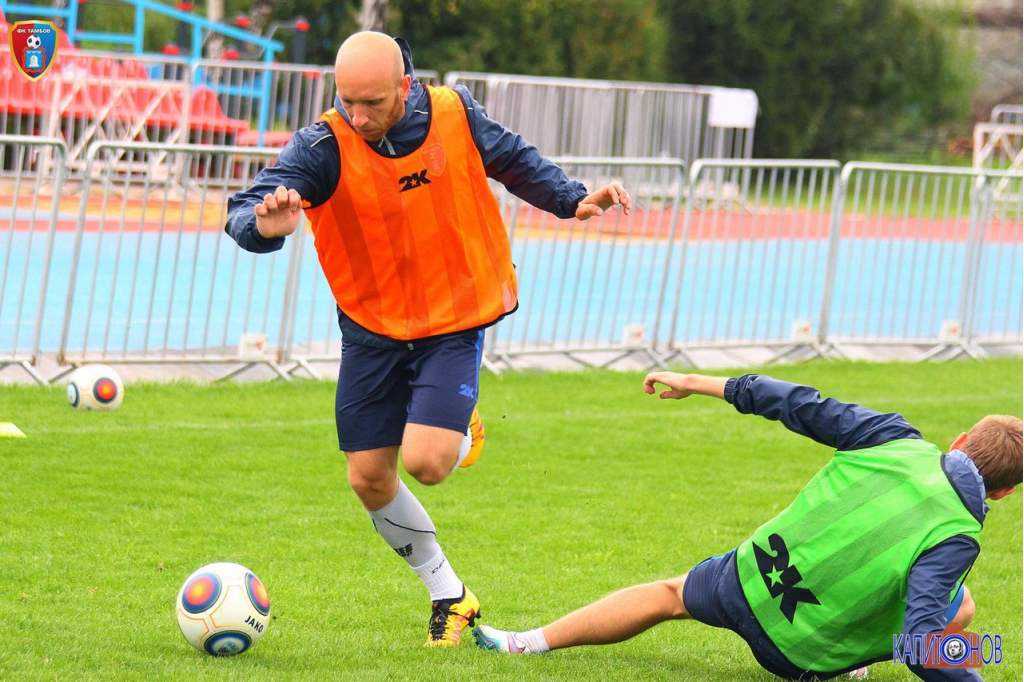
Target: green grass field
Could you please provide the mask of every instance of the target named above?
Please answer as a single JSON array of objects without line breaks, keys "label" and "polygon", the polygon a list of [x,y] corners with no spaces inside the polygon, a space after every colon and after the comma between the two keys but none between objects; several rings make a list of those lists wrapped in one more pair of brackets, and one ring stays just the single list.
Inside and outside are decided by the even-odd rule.
[{"label": "green grass field", "polygon": [[[562,651],[539,657],[502,657],[477,650],[468,640],[455,650],[423,649],[429,606],[426,591],[400,558],[379,539],[348,484],[334,434],[332,381],[238,385],[129,384],[124,405],[115,414],[72,411],[59,387],[0,386],[0,421],[15,422],[29,438],[0,438],[0,679],[191,680],[457,679],[768,680],[738,636],[692,622],[667,623],[625,644]],[[784,506],[832,453],[828,449],[710,398],[663,402],[641,392],[641,373],[484,374],[480,407],[489,440],[479,463],[431,489],[409,482],[438,525],[439,538],[458,573],[483,601],[484,623],[518,629],[533,628],[623,586],[681,574],[705,557],[728,550]],[[1022,366],[1018,359],[940,364],[819,363],[772,368],[771,375],[817,386],[823,394],[903,414],[931,441],[943,448],[985,413],[1022,413]],[[190,648],[177,629],[173,600],[186,576],[203,564],[223,560],[246,564],[266,583],[274,620],[255,649],[235,659],[213,659]],[[979,608],[971,632],[1002,634],[1004,662],[982,671],[987,680],[1020,680],[1022,643],[1022,495],[994,503],[982,536],[983,552],[968,581]],[[916,680],[907,670],[886,662],[872,667],[871,680]]]}]

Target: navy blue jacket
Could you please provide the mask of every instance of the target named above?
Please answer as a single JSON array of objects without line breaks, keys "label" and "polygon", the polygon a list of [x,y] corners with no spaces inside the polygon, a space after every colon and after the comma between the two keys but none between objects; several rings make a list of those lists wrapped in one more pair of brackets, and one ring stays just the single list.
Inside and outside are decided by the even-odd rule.
[{"label": "navy blue jacket", "polygon": [[[753,374],[727,380],[724,397],[742,414],[755,414],[780,422],[792,431],[838,450],[854,450],[867,448],[902,439],[919,439],[923,436],[899,414],[878,412],[859,405],[843,403],[831,398],[822,399],[817,389]],[[940,543],[919,557],[910,570],[902,634],[923,634],[942,631],[945,627],[950,594],[957,587],[959,579],[973,564],[980,552],[978,544],[971,538],[956,536]],[[986,492],[983,481],[974,463],[963,452],[953,451],[942,457],[942,466],[949,480],[971,514],[982,524],[989,508],[985,502]],[[974,669],[925,669],[915,665],[909,668],[924,680],[981,680]],[[741,590],[737,579],[735,589]]]},{"label": "navy blue jacket", "polygon": [[[336,190],[341,176],[342,163],[337,142],[329,123],[317,122],[298,131],[281,152],[275,165],[260,171],[250,188],[234,195],[229,199],[225,231],[245,250],[260,253],[278,250],[283,246],[284,238],[266,239],[256,229],[255,206],[280,185],[294,190],[313,208],[327,202]],[[463,86],[455,86],[464,103],[474,142],[481,156],[487,176],[500,182],[513,194],[534,206],[562,218],[573,218],[579,201],[589,193],[583,184],[569,179],[560,167],[540,155],[539,151],[520,136],[488,118],[483,108]],[[403,157],[421,147],[429,129],[431,104],[428,91],[415,79],[410,46],[403,38],[397,38],[405,63],[405,72],[413,78],[403,117],[380,141],[370,146],[381,156]],[[393,341],[364,329],[338,311],[342,331],[348,341],[387,347],[394,346]],[[336,96],[335,107],[348,122],[347,115]]]}]

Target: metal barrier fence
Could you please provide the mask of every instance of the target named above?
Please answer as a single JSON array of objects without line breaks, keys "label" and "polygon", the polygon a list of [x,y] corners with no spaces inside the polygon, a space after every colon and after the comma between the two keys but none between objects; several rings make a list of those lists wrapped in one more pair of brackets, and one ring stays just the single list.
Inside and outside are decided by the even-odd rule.
[{"label": "metal barrier fence", "polygon": [[61,139],[68,145],[68,172],[79,176],[83,171],[89,146],[95,142],[145,141],[180,144],[198,140],[190,123],[191,94],[186,82],[188,64],[179,58],[151,56],[114,56],[83,51],[56,55],[52,75],[34,84],[41,114],[40,128],[47,135]]},{"label": "metal barrier fence", "polygon": [[[61,50],[46,77],[34,83],[19,74],[6,43],[0,46],[0,134],[39,135],[61,139],[69,150],[67,172],[77,177],[83,173],[89,146],[95,142],[184,144],[189,143],[252,147],[284,147],[295,130],[311,124],[335,102],[334,68],[310,65],[211,60],[192,61],[173,56],[124,54],[83,50]],[[437,71],[417,71],[417,78],[426,83],[439,83]]]},{"label": "metal barrier fence", "polygon": [[977,341],[1019,342],[1022,336],[1021,209],[1021,176],[991,171],[883,164],[849,163],[842,171],[837,209],[833,214],[828,277],[818,336],[824,350],[842,353],[845,345],[917,344],[926,347],[920,357],[927,358],[949,351],[980,354]]},{"label": "metal barrier fence", "polygon": [[[919,358],[982,354],[986,345],[1024,343],[1022,251],[1024,205],[1021,174],[967,169],[852,163],[841,169],[835,161],[699,160],[688,173],[679,159],[556,158],[569,174],[594,187],[619,178],[635,196],[632,216],[616,211],[585,223],[556,220],[495,186],[520,276],[520,309],[487,332],[485,363],[492,369],[537,365],[554,356],[582,364],[698,362],[708,349],[765,349],[758,362],[846,352],[853,346],[911,345]],[[41,382],[40,357],[53,355],[61,372],[84,362],[229,364],[227,377],[261,363],[286,379],[299,370],[318,375],[311,363],[338,360],[340,343],[335,307],[305,226],[275,255],[248,254],[223,233],[227,198],[276,158],[276,149],[105,142],[91,144],[83,181],[65,183],[66,151],[61,141],[4,135],[0,147],[0,368],[19,367]]]},{"label": "metal barrier fence", "polygon": [[[51,278],[51,262],[58,222],[60,201],[64,183],[67,149],[60,140],[26,136],[0,135],[0,263],[0,369],[16,364],[38,381],[43,382],[43,377],[33,368],[39,361],[45,309],[54,285],[59,283],[62,272]],[[42,168],[56,168],[55,172],[45,172]]]},{"label": "metal barrier fence", "polygon": [[150,55],[118,55],[84,50],[58,53],[46,77],[33,83],[17,72],[7,45],[0,48],[0,133],[49,136],[61,139],[69,149],[68,166],[73,173],[80,173],[88,145],[95,141],[161,141],[169,143],[187,143],[189,90],[188,83],[189,68],[187,62],[179,58]]},{"label": "metal barrier fence", "polygon": [[242,251],[223,231],[228,196],[250,184],[256,173],[276,159],[276,150],[177,145],[97,143],[90,147],[78,211],[78,223],[70,258],[70,273],[58,355],[59,363],[73,365],[96,361],[135,363],[174,362],[203,363],[243,363],[228,376],[255,363],[267,364],[284,376],[273,351],[287,334],[285,311],[290,260],[288,251],[261,257]]},{"label": "metal barrier fence", "polygon": [[[679,160],[554,158],[571,175],[593,188],[615,179],[627,183],[637,196],[636,209],[630,218],[614,212],[584,224],[560,220],[519,200],[494,183],[508,230],[520,286],[520,309],[487,332],[483,361],[493,370],[531,356],[558,354],[588,365],[583,355],[597,351],[612,355],[601,360],[605,365],[650,348],[649,330],[655,327],[662,291],[663,245],[671,241],[686,180]],[[289,371],[302,370],[317,375],[309,363],[338,360],[341,342],[332,295],[322,275],[310,235],[297,242],[292,342],[284,357]]]},{"label": "metal barrier fence", "polygon": [[753,135],[757,110],[757,98],[753,91],[713,87],[461,72],[448,72],[445,78],[446,85],[464,85],[486,109],[490,117],[517,132],[546,155],[559,156],[678,158],[690,165],[698,158],[748,158],[752,155]]},{"label": "metal barrier fence", "polygon": [[973,164],[975,169],[989,169],[1021,171],[1024,167],[1024,127],[1020,124],[989,123],[983,122],[975,125],[973,136]]},{"label": "metal barrier fence", "polygon": [[837,161],[698,160],[691,170],[682,239],[674,246],[667,278],[672,284],[664,315],[670,321],[664,333],[668,361],[680,357],[694,364],[690,351],[703,348],[734,348],[755,346],[775,349],[770,361],[814,347],[812,323],[820,314],[821,292],[827,279],[828,230],[840,165]]},{"label": "metal barrier fence", "polygon": [[309,363],[325,361],[337,361],[341,354],[341,335],[338,325],[335,300],[321,269],[313,243],[313,235],[304,229],[302,239],[291,238],[295,249],[293,257],[294,271],[291,301],[292,318],[291,336],[283,357],[290,373],[302,369],[314,377],[319,375]]},{"label": "metal barrier fence", "polygon": [[604,356],[596,363],[606,367],[640,352],[652,360],[652,335],[656,332],[665,293],[665,261],[676,234],[678,217],[685,186],[685,166],[679,159],[598,159],[563,157],[553,159],[571,176],[594,188],[620,178],[636,194],[633,211],[628,217],[616,210],[583,223],[573,220],[560,220],[502,192],[504,216],[517,269],[520,309],[487,334],[484,356],[495,366],[503,363],[514,367],[517,358],[542,354],[558,354],[585,365],[595,363],[584,356],[600,351]]},{"label": "metal barrier fence", "polygon": [[962,351],[975,355],[980,354],[979,344],[1004,343],[1020,343],[1024,326],[1024,296],[1021,292],[1021,284],[1024,280],[1024,253],[1021,236],[1024,231],[1024,178],[1019,174],[1005,174],[989,173],[976,180],[977,223],[973,241],[972,260],[969,271],[971,278],[967,283],[961,310],[963,337],[959,347]]},{"label": "metal barrier fence", "polygon": [[[295,131],[311,124],[325,111],[324,102],[332,99],[335,88],[332,68],[327,74],[321,66],[278,64],[271,66],[258,62],[201,60],[191,66],[192,120],[201,121],[206,117],[211,124],[200,128],[200,141],[220,145],[283,147]],[[219,112],[234,123],[216,124]]]},{"label": "metal barrier fence", "polygon": [[990,119],[994,123],[1020,125],[1024,124],[1024,107],[1017,105],[1002,104],[994,106]]}]

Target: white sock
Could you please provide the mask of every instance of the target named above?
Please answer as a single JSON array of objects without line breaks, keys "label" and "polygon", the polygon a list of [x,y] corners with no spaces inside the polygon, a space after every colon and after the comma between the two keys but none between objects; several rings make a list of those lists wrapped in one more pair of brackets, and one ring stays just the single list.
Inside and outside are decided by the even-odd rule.
[{"label": "white sock", "polygon": [[529,653],[546,653],[550,650],[543,633],[542,627],[525,632],[514,633],[516,641],[526,646]]},{"label": "white sock", "polygon": [[410,567],[420,565],[436,554],[439,549],[436,539],[436,530],[428,514],[419,501],[403,482],[399,480],[397,495],[385,506],[379,510],[368,512],[376,530],[395,551],[406,560]]},{"label": "white sock", "polygon": [[430,592],[431,601],[438,601],[446,599],[459,599],[463,594],[464,585],[457,576],[443,552],[439,547],[436,555],[423,565],[413,568]]},{"label": "white sock", "polygon": [[468,427],[466,434],[460,444],[457,459],[453,471],[461,465],[470,451],[472,444],[472,435],[471,431]]}]

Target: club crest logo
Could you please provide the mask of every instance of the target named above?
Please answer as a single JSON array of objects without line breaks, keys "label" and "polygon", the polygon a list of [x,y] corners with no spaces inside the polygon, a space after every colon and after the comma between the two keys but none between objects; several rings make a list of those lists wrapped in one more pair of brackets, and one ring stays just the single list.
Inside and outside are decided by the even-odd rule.
[{"label": "club crest logo", "polygon": [[12,24],[9,30],[9,43],[14,62],[25,76],[35,82],[45,75],[54,62],[58,44],[58,33],[53,23],[40,21],[23,21]]},{"label": "club crest logo", "polygon": [[444,149],[441,144],[436,143],[428,146],[422,150],[421,155],[427,171],[433,176],[439,176],[443,173],[446,163],[446,159]]}]

